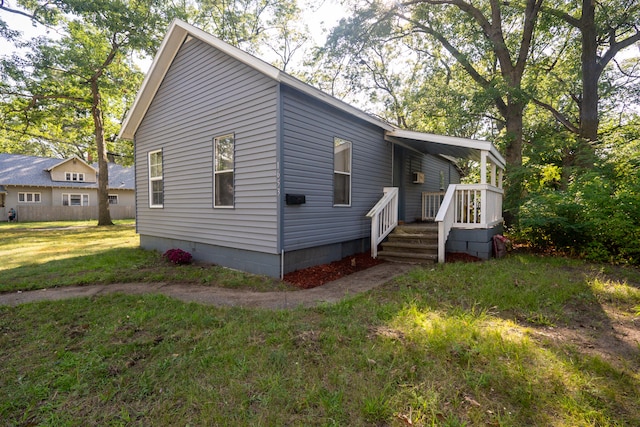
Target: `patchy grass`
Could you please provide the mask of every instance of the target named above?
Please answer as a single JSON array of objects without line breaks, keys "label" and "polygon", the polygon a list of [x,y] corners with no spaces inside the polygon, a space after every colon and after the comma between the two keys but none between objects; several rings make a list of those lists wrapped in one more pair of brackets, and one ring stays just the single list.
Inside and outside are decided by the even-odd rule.
[{"label": "patchy grass", "polygon": [[158,252],[139,249],[139,239],[131,221],[116,222],[116,226],[100,227],[89,221],[78,222],[26,223],[4,223],[0,228],[0,292],[20,290],[30,290],[73,285],[139,282],[178,282],[220,286],[232,288],[243,287],[258,291],[294,289],[275,280],[227,269],[208,264],[196,263],[189,265],[177,266],[166,262]]},{"label": "patchy grass", "polygon": [[[164,425],[543,426],[640,426],[640,275],[637,269],[595,265],[566,259],[513,255],[504,259],[481,263],[442,265],[416,270],[382,287],[332,305],[284,311],[254,310],[187,304],[159,295],[108,295],[54,302],[43,302],[0,308],[0,418],[5,425]],[[142,257],[131,267],[125,259],[119,274],[134,277],[140,269],[168,280],[181,280],[187,274],[178,267],[174,277],[157,264],[158,254],[153,258]],[[238,276],[236,286],[251,286],[252,276]],[[116,256],[113,248],[85,256]],[[72,262],[70,257],[45,263]],[[211,285],[218,280],[212,272]]]}]

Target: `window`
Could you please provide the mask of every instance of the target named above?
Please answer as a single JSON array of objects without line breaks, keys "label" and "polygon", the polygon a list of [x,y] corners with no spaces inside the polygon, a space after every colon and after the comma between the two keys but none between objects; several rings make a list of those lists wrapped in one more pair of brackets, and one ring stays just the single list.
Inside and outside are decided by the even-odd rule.
[{"label": "window", "polygon": [[108,195],[108,203],[111,205],[117,205],[118,203],[118,195]]},{"label": "window", "polygon": [[41,201],[41,193],[18,193],[18,199],[19,203],[40,203]]},{"label": "window", "polygon": [[62,194],[62,206],[89,206],[89,194]]},{"label": "window", "polygon": [[83,182],[84,180],[84,173],[67,172],[66,171],[65,176],[66,181],[76,181]]},{"label": "window", "polygon": [[352,147],[352,143],[348,141],[336,138],[334,140],[334,206],[351,206],[351,169]]},{"label": "window", "polygon": [[232,134],[214,138],[214,207],[233,207],[234,203],[234,135]]},{"label": "window", "polygon": [[163,207],[164,197],[163,172],[163,154],[162,150],[149,152],[149,199],[150,207],[155,208],[159,208]]}]

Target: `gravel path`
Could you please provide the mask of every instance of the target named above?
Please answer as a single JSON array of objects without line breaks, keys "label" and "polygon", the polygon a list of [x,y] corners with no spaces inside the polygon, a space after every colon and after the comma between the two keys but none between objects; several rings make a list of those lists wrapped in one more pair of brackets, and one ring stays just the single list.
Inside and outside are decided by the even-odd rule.
[{"label": "gravel path", "polygon": [[183,301],[219,306],[235,306],[251,308],[282,309],[313,306],[322,303],[331,303],[336,302],[350,295],[354,295],[377,287],[410,270],[416,266],[402,264],[384,263],[315,288],[297,291],[257,292],[189,284],[159,283],[139,283],[75,286],[0,294],[0,304],[13,306],[36,301],[52,301],[82,297],[89,297],[112,293],[140,294],[159,293]]}]

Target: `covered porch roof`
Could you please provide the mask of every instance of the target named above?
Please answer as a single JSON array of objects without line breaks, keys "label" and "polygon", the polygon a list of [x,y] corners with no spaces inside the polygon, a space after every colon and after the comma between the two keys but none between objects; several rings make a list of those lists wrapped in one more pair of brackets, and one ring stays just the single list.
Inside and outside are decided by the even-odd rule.
[{"label": "covered porch roof", "polygon": [[450,157],[468,159],[482,162],[484,152],[487,160],[496,165],[499,169],[504,170],[506,165],[506,161],[494,145],[490,142],[457,137],[432,134],[400,129],[395,129],[385,132],[385,139],[391,142],[406,146],[412,149],[426,154],[437,155],[441,155]]}]

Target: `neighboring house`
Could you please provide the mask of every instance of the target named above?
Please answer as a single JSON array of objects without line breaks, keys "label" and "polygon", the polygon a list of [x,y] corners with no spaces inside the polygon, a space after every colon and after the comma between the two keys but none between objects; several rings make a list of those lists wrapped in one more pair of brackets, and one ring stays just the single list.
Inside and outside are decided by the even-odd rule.
[{"label": "neighboring house", "polygon": [[[90,165],[78,157],[73,157],[67,160],[11,154],[0,154],[0,221],[7,221],[9,209],[13,208],[17,213],[17,221],[45,221],[97,219],[98,206],[97,189],[98,165]],[[110,211],[112,219],[135,218],[135,176],[133,167],[125,167],[109,162],[109,194]]]},{"label": "neighboring house", "polygon": [[[316,89],[258,59],[178,19],[172,23],[119,135],[135,141],[137,225],[142,247],[161,250],[178,247],[191,252],[195,258],[238,269],[276,277],[301,268],[333,261],[371,248],[375,256],[380,241],[401,221],[410,222],[439,216],[441,259],[447,239],[451,250],[467,251],[485,257],[491,254],[491,236],[501,231],[502,171],[505,161],[491,143],[401,130]],[[481,183],[475,186],[456,186],[461,176],[452,158],[473,158],[482,165]],[[447,237],[453,228],[453,239]]]}]

